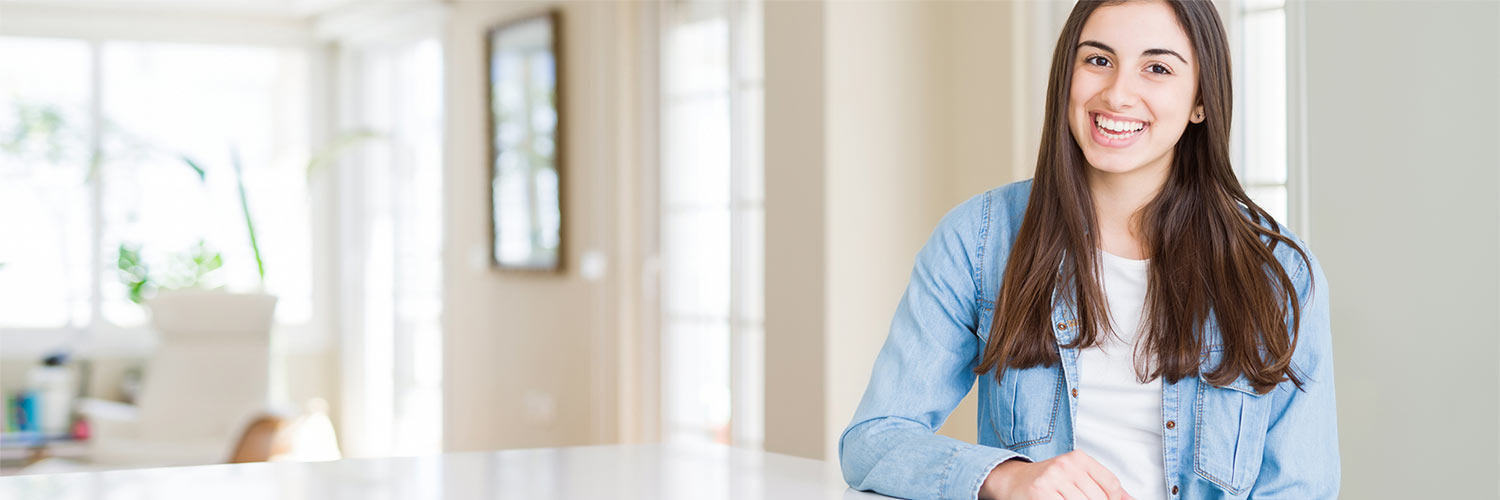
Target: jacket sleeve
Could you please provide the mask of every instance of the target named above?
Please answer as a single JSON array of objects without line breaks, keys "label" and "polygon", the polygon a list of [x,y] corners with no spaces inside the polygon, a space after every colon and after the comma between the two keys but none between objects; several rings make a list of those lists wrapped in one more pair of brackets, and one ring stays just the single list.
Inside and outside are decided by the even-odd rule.
[{"label": "jacket sleeve", "polygon": [[1307,279],[1294,281],[1301,306],[1300,326],[1291,366],[1304,381],[1301,391],[1288,382],[1276,388],[1261,468],[1250,497],[1257,499],[1337,499],[1340,485],[1340,460],[1337,435],[1337,423],[1329,307],[1329,287],[1317,258],[1309,251],[1310,266],[1305,266]]},{"label": "jacket sleeve", "polygon": [[902,498],[974,499],[988,473],[1001,462],[1012,458],[1031,459],[1013,451],[973,444],[934,433],[974,384],[974,372],[981,343],[976,333],[978,291],[970,249],[979,247],[965,242],[978,238],[986,213],[973,201],[948,212],[919,253],[905,293],[899,303],[887,337],[875,361],[870,380],[852,420],[839,440],[839,457],[843,474],[850,487]]}]

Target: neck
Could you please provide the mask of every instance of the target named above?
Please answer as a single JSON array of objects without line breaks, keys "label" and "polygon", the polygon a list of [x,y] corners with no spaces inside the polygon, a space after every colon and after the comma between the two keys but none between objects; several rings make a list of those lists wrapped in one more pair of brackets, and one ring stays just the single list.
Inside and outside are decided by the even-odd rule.
[{"label": "neck", "polygon": [[1170,160],[1149,165],[1123,173],[1108,172],[1090,167],[1088,176],[1096,220],[1100,227],[1100,244],[1106,250],[1121,256],[1143,255],[1141,211],[1157,194],[1166,181]]}]

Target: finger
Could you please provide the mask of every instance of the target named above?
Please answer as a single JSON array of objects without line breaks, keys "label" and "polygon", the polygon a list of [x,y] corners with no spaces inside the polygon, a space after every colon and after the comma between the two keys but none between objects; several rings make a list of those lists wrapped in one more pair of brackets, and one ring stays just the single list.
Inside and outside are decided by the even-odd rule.
[{"label": "finger", "polygon": [[1060,486],[1059,491],[1065,500],[1104,500],[1106,499],[1091,496],[1080,488],[1078,483],[1071,483]]},{"label": "finger", "polygon": [[1091,500],[1119,500],[1118,497],[1109,495],[1092,477],[1083,476],[1075,479],[1075,486],[1087,496]]},{"label": "finger", "polygon": [[1110,471],[1091,457],[1086,454],[1080,453],[1081,457],[1085,459],[1079,461],[1090,478],[1106,493],[1108,500],[1122,500],[1126,495],[1117,477]]}]

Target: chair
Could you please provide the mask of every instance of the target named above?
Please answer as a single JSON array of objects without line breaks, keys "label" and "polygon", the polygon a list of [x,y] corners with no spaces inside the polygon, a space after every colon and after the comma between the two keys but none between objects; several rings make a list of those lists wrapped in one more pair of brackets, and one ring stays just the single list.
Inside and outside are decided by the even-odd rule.
[{"label": "chair", "polygon": [[269,295],[195,291],[163,293],[149,302],[153,326],[160,335],[160,343],[146,363],[141,392],[136,406],[88,400],[80,408],[91,420],[90,461],[97,465],[112,467],[139,467],[223,463],[230,460],[246,428],[269,408],[270,348],[270,329],[276,298]]}]

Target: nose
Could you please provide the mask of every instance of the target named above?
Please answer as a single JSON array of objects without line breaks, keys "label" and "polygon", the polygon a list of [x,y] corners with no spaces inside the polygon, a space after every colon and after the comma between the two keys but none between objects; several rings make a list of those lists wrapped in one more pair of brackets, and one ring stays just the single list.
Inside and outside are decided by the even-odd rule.
[{"label": "nose", "polygon": [[1101,98],[1109,108],[1119,110],[1129,109],[1138,103],[1139,97],[1133,88],[1134,79],[1132,74],[1124,71],[1115,71],[1107,87],[1101,92]]}]

